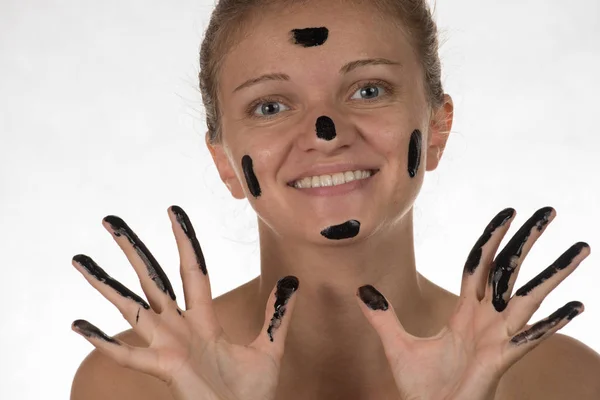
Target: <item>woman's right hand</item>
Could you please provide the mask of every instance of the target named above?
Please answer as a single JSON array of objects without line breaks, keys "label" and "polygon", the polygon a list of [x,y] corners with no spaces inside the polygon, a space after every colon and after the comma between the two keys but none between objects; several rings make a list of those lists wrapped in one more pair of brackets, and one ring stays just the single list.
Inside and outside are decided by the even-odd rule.
[{"label": "woman's right hand", "polygon": [[292,275],[282,278],[272,292],[267,303],[263,328],[257,338],[247,346],[229,343],[216,315],[213,305],[210,284],[202,252],[189,218],[179,206],[171,206],[169,213],[180,256],[180,267],[186,306],[185,311],[179,309],[170,282],[155,259],[135,233],[117,216],[108,216],[102,222],[124,252],[138,275],[144,292],[150,304],[112,278],[89,257],[81,254],[73,256],[73,264],[102,295],[117,307],[136,333],[150,345],[146,348],[134,347],[108,336],[86,320],[77,320],[71,325],[74,331],[81,334],[100,351],[116,361],[119,365],[152,375],[166,382],[175,400],[274,400],[289,321],[295,302],[294,292],[298,289],[298,279]]}]

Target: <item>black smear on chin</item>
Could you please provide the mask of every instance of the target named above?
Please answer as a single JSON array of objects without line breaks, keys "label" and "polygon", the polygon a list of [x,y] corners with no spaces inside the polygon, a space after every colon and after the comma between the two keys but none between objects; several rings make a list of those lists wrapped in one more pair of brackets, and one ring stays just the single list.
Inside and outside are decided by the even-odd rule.
[{"label": "black smear on chin", "polygon": [[411,135],[409,146],[408,155],[408,172],[411,179],[417,175],[421,159],[422,143],[422,135],[419,129],[415,129]]},{"label": "black smear on chin", "polygon": [[318,138],[328,141],[333,140],[336,136],[336,132],[334,123],[332,119],[326,116],[321,116],[317,118],[316,125],[316,133]]},{"label": "black smear on chin", "polygon": [[293,44],[300,45],[304,47],[312,47],[322,45],[327,40],[328,36],[328,29],[324,27],[314,28],[294,29],[290,32],[291,34],[291,39]]},{"label": "black smear on chin", "polygon": [[253,163],[251,157],[248,155],[244,155],[242,158],[242,166],[247,184],[249,190],[254,197],[257,198],[261,195],[261,189],[257,178],[254,172],[253,167]]},{"label": "black smear on chin", "polygon": [[171,210],[175,215],[177,221],[186,235],[192,246],[195,254],[196,260],[203,274],[207,276],[207,270],[205,260],[199,242],[196,237],[195,231],[188,216],[182,208],[176,205],[172,205]]},{"label": "black smear on chin", "polygon": [[110,276],[91,258],[83,254],[78,254],[73,257],[73,261],[77,262],[87,272],[95,278],[113,289],[122,296],[131,299],[147,310],[151,308],[146,301],[119,282]]},{"label": "black smear on chin", "polygon": [[160,265],[145,245],[127,224],[119,217],[111,215],[104,218],[104,220],[112,227],[115,237],[125,236],[128,240],[146,266],[149,276],[155,283],[160,290],[169,295],[172,300],[177,300],[170,282]]},{"label": "black smear on chin", "polygon": [[535,212],[523,225],[511,239],[508,243],[496,257],[494,261],[488,277],[488,285],[492,286],[493,292],[492,303],[497,312],[501,312],[506,308],[508,300],[505,300],[505,295],[510,298],[510,293],[507,294],[511,277],[521,261],[522,251],[523,247],[529,238],[531,232],[535,227],[539,232],[548,224],[550,216],[553,210],[553,207],[543,207]]},{"label": "black smear on chin", "polygon": [[464,266],[463,274],[473,275],[476,269],[479,265],[482,253],[482,248],[489,240],[496,229],[505,225],[513,216],[516,211],[512,208],[506,208],[497,214],[488,225],[473,247]]},{"label": "black smear on chin", "polygon": [[329,239],[333,240],[337,240],[355,237],[358,235],[360,228],[360,222],[356,220],[349,220],[342,224],[331,226],[321,231],[321,235]]},{"label": "black smear on chin", "polygon": [[282,319],[285,314],[286,309],[286,305],[294,292],[299,288],[299,280],[294,276],[286,276],[278,281],[275,295],[276,299],[274,306],[275,311],[269,325],[267,331],[270,341],[274,342],[273,336],[274,332],[279,328],[282,322]]}]

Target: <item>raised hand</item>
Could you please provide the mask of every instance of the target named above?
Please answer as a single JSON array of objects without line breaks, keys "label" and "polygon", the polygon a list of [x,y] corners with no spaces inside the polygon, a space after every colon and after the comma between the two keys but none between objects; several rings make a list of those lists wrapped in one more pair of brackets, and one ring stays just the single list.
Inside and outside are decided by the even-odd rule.
[{"label": "raised hand", "polygon": [[159,264],[142,242],[123,220],[115,216],[104,217],[103,224],[124,252],[139,277],[142,288],[150,304],[111,277],[89,257],[81,254],[73,257],[73,264],[93,286],[108,300],[115,305],[137,334],[150,344],[148,348],[134,347],[109,336],[85,320],[77,320],[71,325],[74,331],[83,335],[99,350],[116,361],[119,365],[152,375],[167,383],[175,400],[268,400],[274,398],[279,376],[280,363],[284,350],[285,339],[299,283],[296,277],[288,276],[281,279],[273,290],[266,306],[264,326],[259,335],[252,343],[246,346],[229,343],[217,319],[213,305],[210,284],[202,252],[189,218],[179,206],[171,206],[168,212],[177,244],[180,258],[180,269],[187,310],[179,310],[171,284]]},{"label": "raised hand", "polygon": [[577,301],[569,302],[546,318],[532,325],[525,325],[547,295],[563,281],[590,253],[589,244],[582,242],[575,243],[551,265],[510,296],[521,265],[533,245],[556,215],[554,208],[546,207],[537,211],[519,230],[497,256],[493,258],[516,213],[512,208],[505,209],[494,217],[472,249],[464,267],[460,297],[455,311],[448,323],[435,337],[419,338],[407,333],[399,322],[393,309],[382,294],[370,285],[362,286],[357,292],[357,300],[362,311],[379,335],[403,400],[492,400],[500,379],[510,366],[565,325],[584,310],[583,304]]}]

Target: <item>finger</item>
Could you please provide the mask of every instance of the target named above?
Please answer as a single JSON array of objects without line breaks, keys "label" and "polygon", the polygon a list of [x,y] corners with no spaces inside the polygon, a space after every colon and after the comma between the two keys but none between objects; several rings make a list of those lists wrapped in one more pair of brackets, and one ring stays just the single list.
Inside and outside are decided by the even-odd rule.
[{"label": "finger", "polygon": [[571,301],[560,308],[548,317],[538,322],[526,329],[513,336],[507,344],[506,354],[511,364],[522,357],[549,337],[554,333],[566,325],[575,317],[584,311],[584,306],[581,302],[575,301]]},{"label": "finger", "polygon": [[195,231],[188,216],[181,207],[174,205],[169,208],[169,217],[172,223],[172,227],[176,241],[180,259],[180,272],[183,285],[186,308],[186,310],[190,310],[200,304],[212,304],[212,296],[209,279],[203,254],[199,243],[196,237]]},{"label": "finger", "polygon": [[271,355],[274,360],[279,363],[284,353],[285,342],[290,322],[290,318],[296,303],[296,296],[293,296],[299,287],[299,280],[294,276],[286,276],[278,281],[271,293],[266,308],[265,319],[265,323],[258,337],[249,346]]},{"label": "finger", "polygon": [[72,264],[85,278],[85,279],[120,311],[123,316],[140,336],[150,344],[154,328],[157,324],[156,315],[145,300],[111,277],[91,258],[83,254],[79,254],[73,257]]},{"label": "finger", "polygon": [[511,296],[513,287],[523,260],[527,255],[533,245],[542,234],[549,222],[553,220],[556,215],[555,210],[551,207],[543,207],[535,212],[521,227],[496,257],[492,264],[488,279],[484,301],[492,303],[497,312],[502,312],[506,307],[507,303]]},{"label": "finger", "polygon": [[512,208],[506,208],[497,214],[489,223],[471,250],[464,266],[460,294],[461,298],[476,297],[479,302],[484,298],[487,279],[489,272],[489,266],[500,244],[516,215],[516,211]]},{"label": "finger", "polygon": [[161,313],[165,308],[172,309],[178,309],[175,301],[176,297],[170,282],[163,270],[159,264],[151,253],[140,239],[122,219],[113,215],[103,218],[103,225],[109,232],[113,233],[113,237],[126,256],[138,275],[142,288],[151,306],[157,313]]},{"label": "finger", "polygon": [[507,332],[511,335],[520,330],[524,326],[539,307],[548,294],[558,286],[563,280],[567,278],[590,253],[590,248],[588,244],[584,242],[578,242],[572,246],[566,251],[553,263],[543,271],[520,288],[516,292],[510,301],[505,312],[506,314]]},{"label": "finger", "polygon": [[148,348],[133,347],[115,338],[109,336],[92,324],[84,320],[75,320],[71,326],[72,330],[83,336],[102,353],[109,357],[122,366],[149,374],[164,380],[166,379],[163,372],[159,368],[158,358],[155,350]]},{"label": "finger", "polygon": [[393,307],[380,292],[371,285],[366,285],[359,288],[356,293],[358,303],[365,316],[371,324],[378,334],[382,342],[386,355],[391,362],[398,359],[401,354],[407,349],[407,344],[415,338],[412,335],[408,334],[398,319]]}]

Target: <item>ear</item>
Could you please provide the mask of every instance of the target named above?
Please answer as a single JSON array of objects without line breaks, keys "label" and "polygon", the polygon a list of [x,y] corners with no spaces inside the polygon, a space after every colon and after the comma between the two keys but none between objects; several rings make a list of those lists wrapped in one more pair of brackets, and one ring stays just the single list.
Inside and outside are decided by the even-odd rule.
[{"label": "ear", "polygon": [[430,122],[426,166],[426,171],[431,171],[436,169],[442,156],[444,150],[451,130],[453,119],[453,103],[452,99],[448,94],[444,94],[444,103],[436,112]]},{"label": "ear", "polygon": [[242,199],[246,197],[242,187],[238,179],[222,144],[211,144],[209,132],[207,130],[205,137],[205,142],[217,169],[221,179],[225,184],[235,199]]}]

